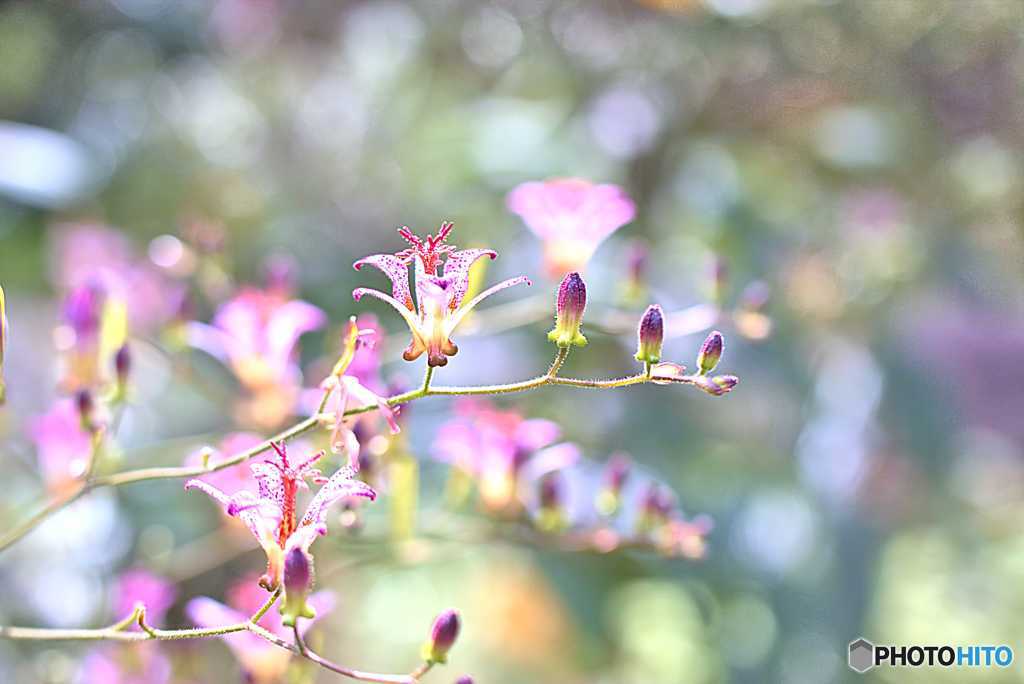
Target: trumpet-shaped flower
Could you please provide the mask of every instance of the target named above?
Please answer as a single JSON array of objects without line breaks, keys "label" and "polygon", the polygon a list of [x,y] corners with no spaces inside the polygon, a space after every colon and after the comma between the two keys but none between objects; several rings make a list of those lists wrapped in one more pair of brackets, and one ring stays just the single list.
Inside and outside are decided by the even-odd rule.
[{"label": "trumpet-shaped flower", "polygon": [[[429,366],[442,366],[459,350],[449,336],[470,311],[487,297],[513,285],[531,282],[524,276],[508,279],[482,292],[468,301],[464,301],[469,289],[470,269],[477,260],[485,256],[495,259],[498,253],[488,249],[456,250],[454,246],[445,244],[454,224],[444,222],[435,236],[417,237],[406,226],[398,231],[411,247],[398,253],[372,255],[355,262],[354,266],[358,271],[365,264],[375,266],[388,276],[392,283],[392,295],[374,289],[358,288],[352,294],[357,301],[367,294],[387,302],[401,314],[410,328],[412,338],[402,357],[412,362],[426,351]],[[414,268],[415,301],[409,287],[409,266]]]},{"label": "trumpet-shaped flower", "polygon": [[542,240],[546,265],[550,275],[557,278],[574,271],[581,271],[601,243],[619,228],[634,219],[635,204],[619,186],[608,184],[595,184],[579,178],[563,178],[539,182],[526,182],[514,188],[507,197],[507,205],[510,211],[520,216],[530,230]]},{"label": "trumpet-shaped flower", "polygon": [[[310,546],[317,537],[327,533],[326,516],[330,505],[353,496],[376,499],[376,492],[368,485],[356,479],[354,470],[344,466],[327,479],[314,466],[324,454],[320,452],[298,463],[292,463],[284,443],[273,443],[275,455],[263,462],[252,464],[251,469],[259,493],[243,490],[230,495],[202,480],[194,479],[185,484],[186,489],[200,489],[223,505],[228,514],[242,520],[256,538],[267,555],[268,564],[266,573],[259,583],[269,590],[276,589],[281,583],[285,553],[297,546],[308,552]],[[322,484],[302,517],[298,517],[296,500],[299,489],[308,489],[307,478]]]},{"label": "trumpet-shaped flower", "polygon": [[304,301],[286,298],[280,291],[246,288],[219,308],[211,325],[192,323],[189,327],[189,343],[230,365],[241,384],[251,393],[251,401],[241,406],[240,411],[245,421],[263,427],[276,425],[293,410],[299,398],[301,386],[299,369],[296,360],[296,345],[302,335],[326,324],[326,315],[318,308]]},{"label": "trumpet-shaped flower", "polygon": [[559,437],[560,429],[556,423],[541,419],[526,419],[515,411],[501,411],[485,401],[465,399],[458,404],[457,417],[441,426],[433,446],[434,455],[438,460],[451,463],[470,475],[477,481],[483,503],[492,510],[504,510],[513,505],[518,494],[520,479],[532,481],[547,473],[574,463],[580,457],[576,445],[564,443],[551,446]]}]

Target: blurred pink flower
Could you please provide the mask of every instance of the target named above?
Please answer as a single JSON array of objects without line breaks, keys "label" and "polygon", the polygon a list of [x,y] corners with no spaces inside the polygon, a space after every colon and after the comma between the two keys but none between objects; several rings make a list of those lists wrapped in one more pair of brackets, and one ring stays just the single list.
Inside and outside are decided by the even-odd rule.
[{"label": "blurred pink flower", "polygon": [[150,624],[161,625],[168,609],[174,604],[177,594],[174,584],[165,578],[140,568],[135,568],[123,572],[116,581],[113,596],[114,615],[119,620],[131,614],[136,603],[145,605],[147,620]]},{"label": "blurred pink flower", "polygon": [[606,238],[635,217],[635,204],[620,186],[608,184],[594,184],[586,180],[575,178],[561,178],[542,182],[536,181],[523,183],[512,190],[507,196],[507,206],[510,211],[520,216],[530,230],[543,242],[546,268],[552,277],[559,278],[570,272],[583,270],[597,248]]},{"label": "blurred pink flower", "polygon": [[[436,235],[420,238],[404,227],[398,231],[411,247],[396,254],[377,254],[355,261],[354,266],[358,271],[365,263],[375,266],[388,276],[392,283],[392,296],[370,288],[358,288],[352,292],[357,301],[367,294],[387,302],[401,314],[410,328],[412,339],[402,357],[409,362],[427,352],[429,366],[445,366],[448,358],[459,351],[449,336],[468,313],[484,299],[506,288],[530,281],[524,276],[508,279],[482,292],[464,304],[469,288],[470,269],[477,260],[485,256],[495,259],[498,253],[488,249],[472,249],[456,251],[454,246],[445,243],[454,225],[445,221]],[[414,267],[415,303],[409,287],[409,266]],[[442,276],[437,273],[444,258]]]},{"label": "blurred pink flower", "polygon": [[[245,488],[251,485],[253,481],[248,463],[243,462],[230,467],[205,474],[198,478],[222,490],[235,490]],[[215,465],[220,461],[234,456],[263,442],[264,438],[259,434],[252,432],[235,432],[225,436],[217,446],[215,451],[210,455],[209,465]],[[189,466],[197,466],[203,463],[203,449],[190,454],[185,460],[184,465]]]},{"label": "blurred pink flower", "polygon": [[302,334],[322,327],[326,322],[326,315],[318,308],[302,300],[288,299],[276,291],[246,288],[220,307],[214,318],[212,326],[199,323],[189,324],[189,343],[228,364],[244,387],[251,393],[250,401],[240,406],[241,419],[262,427],[273,427],[294,410],[300,396],[301,376],[296,359],[296,345]]},{"label": "blurred pink flower", "polygon": [[[215,627],[247,621],[268,599],[267,593],[260,588],[255,577],[245,577],[228,590],[227,605],[208,597],[198,597],[188,602],[185,612],[195,625],[202,627]],[[267,683],[280,681],[291,657],[290,653],[249,632],[239,632],[222,637],[237,659],[248,678],[256,682]],[[327,614],[334,608],[335,600],[331,592],[316,592],[309,597],[309,603],[316,612],[316,618],[299,621],[300,632],[305,634],[315,621]],[[283,625],[279,611],[271,609],[257,623],[283,639],[291,640],[291,630]]]},{"label": "blurred pink flower", "polygon": [[525,419],[519,412],[499,410],[486,401],[465,398],[456,405],[456,417],[441,426],[432,448],[435,458],[443,462],[451,463],[469,474],[477,481],[484,504],[489,508],[499,511],[508,507],[516,500],[518,482],[525,469],[528,479],[536,479],[547,473],[567,466],[579,459],[579,453],[576,445],[566,444],[551,446],[560,436],[560,428],[553,422],[541,419]]},{"label": "blurred pink flower", "polygon": [[[251,464],[251,471],[257,483],[258,494],[243,489],[230,495],[202,480],[193,479],[186,482],[185,489],[199,489],[221,503],[229,515],[238,517],[245,523],[266,553],[268,562],[267,571],[260,583],[269,590],[279,587],[282,577],[284,555],[296,545],[306,552],[317,537],[327,533],[326,517],[329,506],[353,496],[376,499],[376,492],[368,485],[356,479],[354,470],[343,466],[328,480],[313,466],[324,455],[322,451],[294,465],[289,458],[284,443],[274,443],[275,455],[262,462]],[[306,477],[322,484],[300,520],[297,516],[297,494],[300,489],[308,489]]]},{"label": "blurred pink flower", "polygon": [[165,684],[171,681],[172,671],[172,664],[163,651],[164,645],[153,643],[118,644],[110,643],[91,650],[84,658],[73,680],[75,684]]},{"label": "blurred pink flower", "polygon": [[324,413],[334,423],[330,442],[332,452],[347,454],[349,467],[359,470],[359,460],[360,444],[354,429],[356,422],[376,419],[366,414],[345,417],[346,410],[375,406],[380,417],[384,418],[392,435],[400,432],[396,411],[388,404],[386,400],[361,384],[358,379],[346,374],[339,378],[332,376],[325,379],[322,389],[331,391]]},{"label": "blurred pink flower", "polygon": [[124,234],[100,224],[81,223],[62,226],[54,233],[51,261],[51,272],[56,285],[69,291],[88,283],[98,283],[113,297],[126,303],[129,321],[133,330],[148,332],[171,319],[176,311],[183,288],[162,274],[153,264],[137,253],[135,247]]},{"label": "blurred pink flower", "polygon": [[75,402],[71,399],[59,399],[47,413],[33,417],[29,423],[29,436],[35,445],[44,481],[50,492],[57,492],[72,484],[83,473],[91,451],[91,439],[89,433],[84,430]]}]

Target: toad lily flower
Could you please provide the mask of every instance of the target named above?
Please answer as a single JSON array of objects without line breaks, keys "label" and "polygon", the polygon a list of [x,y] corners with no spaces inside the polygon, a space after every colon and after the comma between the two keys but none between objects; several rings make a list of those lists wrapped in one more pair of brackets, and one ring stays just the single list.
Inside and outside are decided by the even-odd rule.
[{"label": "toad lily flower", "polygon": [[[374,289],[358,288],[352,294],[357,301],[367,294],[387,302],[401,314],[409,326],[413,338],[402,356],[410,362],[427,352],[429,366],[445,366],[448,358],[459,350],[450,338],[452,332],[468,313],[484,299],[506,288],[529,281],[524,275],[506,280],[463,302],[469,289],[470,268],[477,260],[485,256],[495,259],[498,253],[488,249],[470,249],[456,251],[454,246],[445,243],[454,225],[445,221],[435,236],[417,237],[406,226],[398,231],[411,247],[398,253],[372,255],[355,262],[354,266],[358,271],[365,264],[373,265],[386,274],[392,282],[392,296]],[[410,292],[408,269],[414,266],[416,301]],[[438,275],[438,269],[442,267],[443,256],[443,275]]]},{"label": "toad lily flower", "polygon": [[[374,500],[377,494],[371,487],[355,479],[353,469],[343,466],[328,480],[313,466],[324,454],[320,452],[297,464],[291,463],[284,442],[272,444],[276,454],[266,461],[252,464],[251,469],[258,486],[258,494],[245,490],[228,495],[206,482],[194,479],[185,484],[186,489],[200,489],[223,505],[229,515],[239,517],[254,535],[266,553],[268,561],[267,573],[260,579],[260,584],[269,591],[277,588],[281,584],[285,554],[296,546],[306,552],[317,537],[327,533],[326,518],[328,507],[353,495]],[[300,520],[297,516],[296,499],[299,489],[309,488],[305,481],[307,477],[322,485]]]},{"label": "toad lily flower", "polygon": [[636,213],[635,204],[620,186],[609,184],[594,184],[586,180],[575,178],[562,178],[539,182],[527,182],[516,187],[507,195],[507,206],[510,211],[520,216],[529,229],[543,241],[545,263],[550,275],[557,278],[574,271],[581,271],[601,243],[622,226],[632,221]]}]

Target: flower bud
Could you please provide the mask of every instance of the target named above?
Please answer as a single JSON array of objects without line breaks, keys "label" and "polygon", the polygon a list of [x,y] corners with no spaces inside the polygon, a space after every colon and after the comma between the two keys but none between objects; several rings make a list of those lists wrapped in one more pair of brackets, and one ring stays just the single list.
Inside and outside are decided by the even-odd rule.
[{"label": "flower bud", "polygon": [[647,308],[640,321],[638,329],[638,346],[635,358],[639,361],[649,364],[654,364],[660,362],[664,332],[663,313],[660,305],[654,304]]},{"label": "flower bud", "polygon": [[294,626],[299,617],[310,619],[315,617],[315,610],[306,602],[313,585],[313,563],[310,555],[299,546],[294,546],[285,554],[283,576],[284,597],[280,610],[282,617],[282,623],[287,626]]},{"label": "flower bud", "polygon": [[587,341],[580,331],[582,321],[586,304],[586,287],[584,282],[577,271],[566,275],[559,287],[556,304],[556,327],[548,333],[548,339],[556,343],[559,348],[567,348],[573,345],[583,347]]},{"label": "flower bud", "polygon": [[115,376],[119,394],[123,394],[126,387],[131,369],[132,360],[130,349],[127,343],[119,348],[116,353],[114,359]]},{"label": "flower bud", "polygon": [[712,331],[706,338],[701,347],[697,357],[697,364],[699,375],[705,375],[716,367],[722,355],[724,346],[724,342],[722,334],[718,331]]},{"label": "flower bud", "polygon": [[429,640],[424,644],[421,657],[429,663],[438,663],[443,664],[447,662],[447,655],[457,638],[460,630],[460,620],[458,612],[452,608],[442,612],[435,620],[432,626]]},{"label": "flower bud", "polygon": [[92,393],[88,389],[83,389],[75,394],[75,402],[79,417],[82,429],[87,432],[93,432],[95,428],[95,404]]},{"label": "flower bud", "polygon": [[733,375],[718,375],[711,378],[711,381],[721,388],[723,392],[729,392],[738,384],[739,380],[737,376]]},{"label": "flower bud", "polygon": [[464,675],[456,680],[455,684],[474,684],[473,678],[469,675]]}]

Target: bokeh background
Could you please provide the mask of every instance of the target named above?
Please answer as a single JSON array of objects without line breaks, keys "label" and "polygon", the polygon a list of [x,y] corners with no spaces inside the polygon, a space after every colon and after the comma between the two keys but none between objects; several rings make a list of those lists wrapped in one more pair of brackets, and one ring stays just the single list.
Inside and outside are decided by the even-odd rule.
[{"label": "bokeh background", "polygon": [[[458,246],[493,246],[502,256],[488,268],[487,280],[526,273],[535,279],[531,291],[502,293],[490,306],[554,295],[538,242],[505,207],[505,194],[522,181],[567,175],[620,184],[637,201],[638,217],[602,245],[586,270],[593,310],[643,308],[620,300],[636,245],[649,245],[649,297],[670,310],[718,304],[732,312],[752,281],[768,286],[770,330],[722,313],[709,322],[726,334],[725,369],[742,377],[740,387],[721,399],[673,386],[590,394],[559,387],[499,401],[500,407],[552,421],[595,462],[621,450],[677,491],[685,511],[715,518],[703,560],[667,559],[650,552],[576,553],[442,524],[447,469],[430,458],[435,433],[454,411],[448,398],[425,399],[408,408],[401,448],[420,463],[417,533],[394,533],[387,496],[367,510],[361,535],[333,534],[314,547],[338,606],[314,631],[324,654],[357,667],[386,671],[411,668],[432,616],[450,604],[461,608],[466,626],[449,665],[425,681],[448,682],[467,671],[483,683],[838,682],[854,678],[844,665],[847,641],[1021,644],[1024,556],[1020,519],[1024,489],[1024,322],[1021,311],[1024,66],[1024,4],[1010,0],[753,0],[313,2],[282,0],[89,0],[80,2],[8,2],[0,6],[0,279],[8,298],[7,404],[0,413],[3,478],[0,525],[22,520],[47,496],[28,426],[58,395],[61,306],[75,265],[115,256],[162,279],[132,320],[134,400],[118,426],[113,468],[174,464],[239,427],[233,374],[176,338],[169,320],[209,319],[219,300],[291,259],[301,297],[326,310],[333,324],[302,339],[307,382],[337,353],[340,325],[350,314],[374,310],[394,338],[383,374],[398,385],[413,386],[422,370],[396,354],[406,333],[394,312],[350,299],[353,286],[382,286],[382,276],[352,271],[352,260],[401,247],[394,229],[406,223],[424,233],[452,219]],[[251,541],[227,530],[208,501],[172,480],[95,492],[0,555],[0,623],[66,627],[108,624],[119,575],[140,566],[177,583],[164,624],[187,626],[183,605],[195,595],[223,599],[235,581],[262,568]],[[444,384],[506,381],[542,371],[550,360],[549,315],[506,331],[508,309],[460,339],[461,353],[436,376]],[[96,645],[0,642],[0,681],[76,682]],[[221,642],[164,645],[174,682],[239,681],[239,666]],[[633,335],[587,330],[592,342],[565,367],[573,375],[604,376],[632,372]],[[968,672],[878,672],[876,681],[962,681]],[[665,357],[690,364],[705,330],[666,341]],[[281,681],[333,681],[329,674],[296,666]],[[1016,668],[978,672],[977,681],[1020,681]],[[133,654],[111,656],[130,670]],[[68,245],[69,235],[103,235]]]}]

